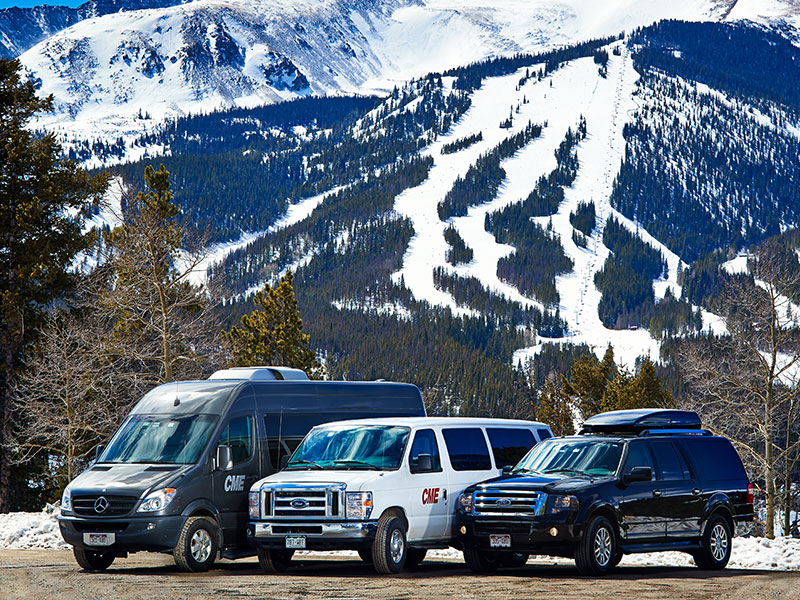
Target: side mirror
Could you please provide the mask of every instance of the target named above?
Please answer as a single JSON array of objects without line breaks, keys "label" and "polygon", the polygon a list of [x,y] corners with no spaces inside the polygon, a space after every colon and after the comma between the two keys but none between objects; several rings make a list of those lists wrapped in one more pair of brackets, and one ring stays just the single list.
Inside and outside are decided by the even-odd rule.
[{"label": "side mirror", "polygon": [[278,470],[280,471],[284,469],[285,469],[288,464],[290,457],[288,454],[283,454],[280,459],[279,462],[279,466]]},{"label": "side mirror", "polygon": [[221,445],[217,447],[216,456],[216,470],[225,471],[229,471],[233,469],[233,460],[230,446],[226,445]]},{"label": "side mirror", "polygon": [[100,444],[95,447],[94,458],[95,463],[97,461],[104,450],[105,449],[105,445]]},{"label": "side mirror", "polygon": [[422,473],[429,472],[433,471],[433,462],[431,454],[419,454],[416,459],[411,462],[410,469],[412,473]]},{"label": "side mirror", "polygon": [[514,467],[514,465],[504,465],[502,468],[502,474],[505,475],[511,474],[512,471]]},{"label": "side mirror", "polygon": [[635,482],[646,482],[652,480],[652,470],[650,467],[638,466],[639,467],[634,467],[627,473],[623,474],[623,483],[627,484]]}]

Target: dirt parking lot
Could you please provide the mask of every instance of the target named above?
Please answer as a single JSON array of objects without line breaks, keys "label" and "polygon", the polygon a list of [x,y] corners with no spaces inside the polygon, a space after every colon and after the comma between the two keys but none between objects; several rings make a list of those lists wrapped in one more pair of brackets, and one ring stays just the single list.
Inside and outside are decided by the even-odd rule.
[{"label": "dirt parking lot", "polygon": [[359,560],[304,557],[285,575],[267,575],[261,572],[255,559],[219,563],[212,572],[201,574],[178,573],[170,556],[143,553],[117,560],[106,573],[82,573],[68,551],[2,550],[0,554],[0,597],[7,599],[155,600],[166,599],[275,598],[426,598],[486,598],[554,600],[575,598],[664,599],[709,599],[742,598],[748,600],[800,599],[800,573],[788,573],[729,569],[714,574],[691,568],[659,567],[620,567],[613,575],[598,579],[579,577],[571,563],[545,564],[529,563],[523,568],[503,571],[489,576],[475,576],[459,561],[436,559],[426,561],[419,569],[393,577],[380,577]]}]

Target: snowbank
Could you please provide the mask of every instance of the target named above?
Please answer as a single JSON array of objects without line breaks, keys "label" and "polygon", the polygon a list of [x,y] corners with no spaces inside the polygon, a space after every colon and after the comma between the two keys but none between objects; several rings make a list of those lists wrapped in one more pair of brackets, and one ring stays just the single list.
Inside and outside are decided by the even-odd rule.
[{"label": "snowbank", "polygon": [[[13,513],[0,515],[0,549],[68,549],[60,534],[57,521],[59,510],[56,506],[48,505],[43,511],[36,513]],[[791,571],[800,571],[800,539],[785,537],[769,540],[765,538],[744,537],[734,539],[733,554],[728,568]],[[693,562],[689,555],[676,551],[624,556],[621,566],[650,565],[648,566],[692,566]],[[462,552],[452,549],[430,551],[429,556],[434,559],[445,559],[462,560]],[[532,563],[545,563],[562,562],[565,560],[546,557],[532,557]],[[305,552],[297,554],[322,557],[331,553],[317,552]],[[338,554],[351,554],[353,558],[357,556],[355,552]]]}]

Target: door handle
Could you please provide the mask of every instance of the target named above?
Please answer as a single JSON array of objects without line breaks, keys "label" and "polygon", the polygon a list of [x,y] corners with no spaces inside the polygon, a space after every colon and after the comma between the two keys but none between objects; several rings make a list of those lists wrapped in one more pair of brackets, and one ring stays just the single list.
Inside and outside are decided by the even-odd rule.
[{"label": "door handle", "polygon": [[692,493],[693,496],[697,496],[700,495],[701,490],[697,488],[693,488],[691,493]]},{"label": "door handle", "polygon": [[443,490],[443,500],[446,504],[447,500],[447,490],[445,487]]},{"label": "door handle", "polygon": [[654,497],[659,497],[662,495],[662,491],[660,490],[653,490],[652,494],[653,494]]}]

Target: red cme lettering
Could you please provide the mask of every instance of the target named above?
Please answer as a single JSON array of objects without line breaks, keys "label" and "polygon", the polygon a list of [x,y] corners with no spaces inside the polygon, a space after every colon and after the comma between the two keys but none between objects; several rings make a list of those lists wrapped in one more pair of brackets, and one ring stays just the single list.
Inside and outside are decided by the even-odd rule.
[{"label": "red cme lettering", "polygon": [[438,503],[438,500],[440,488],[425,488],[422,493],[422,503],[427,504]]}]

